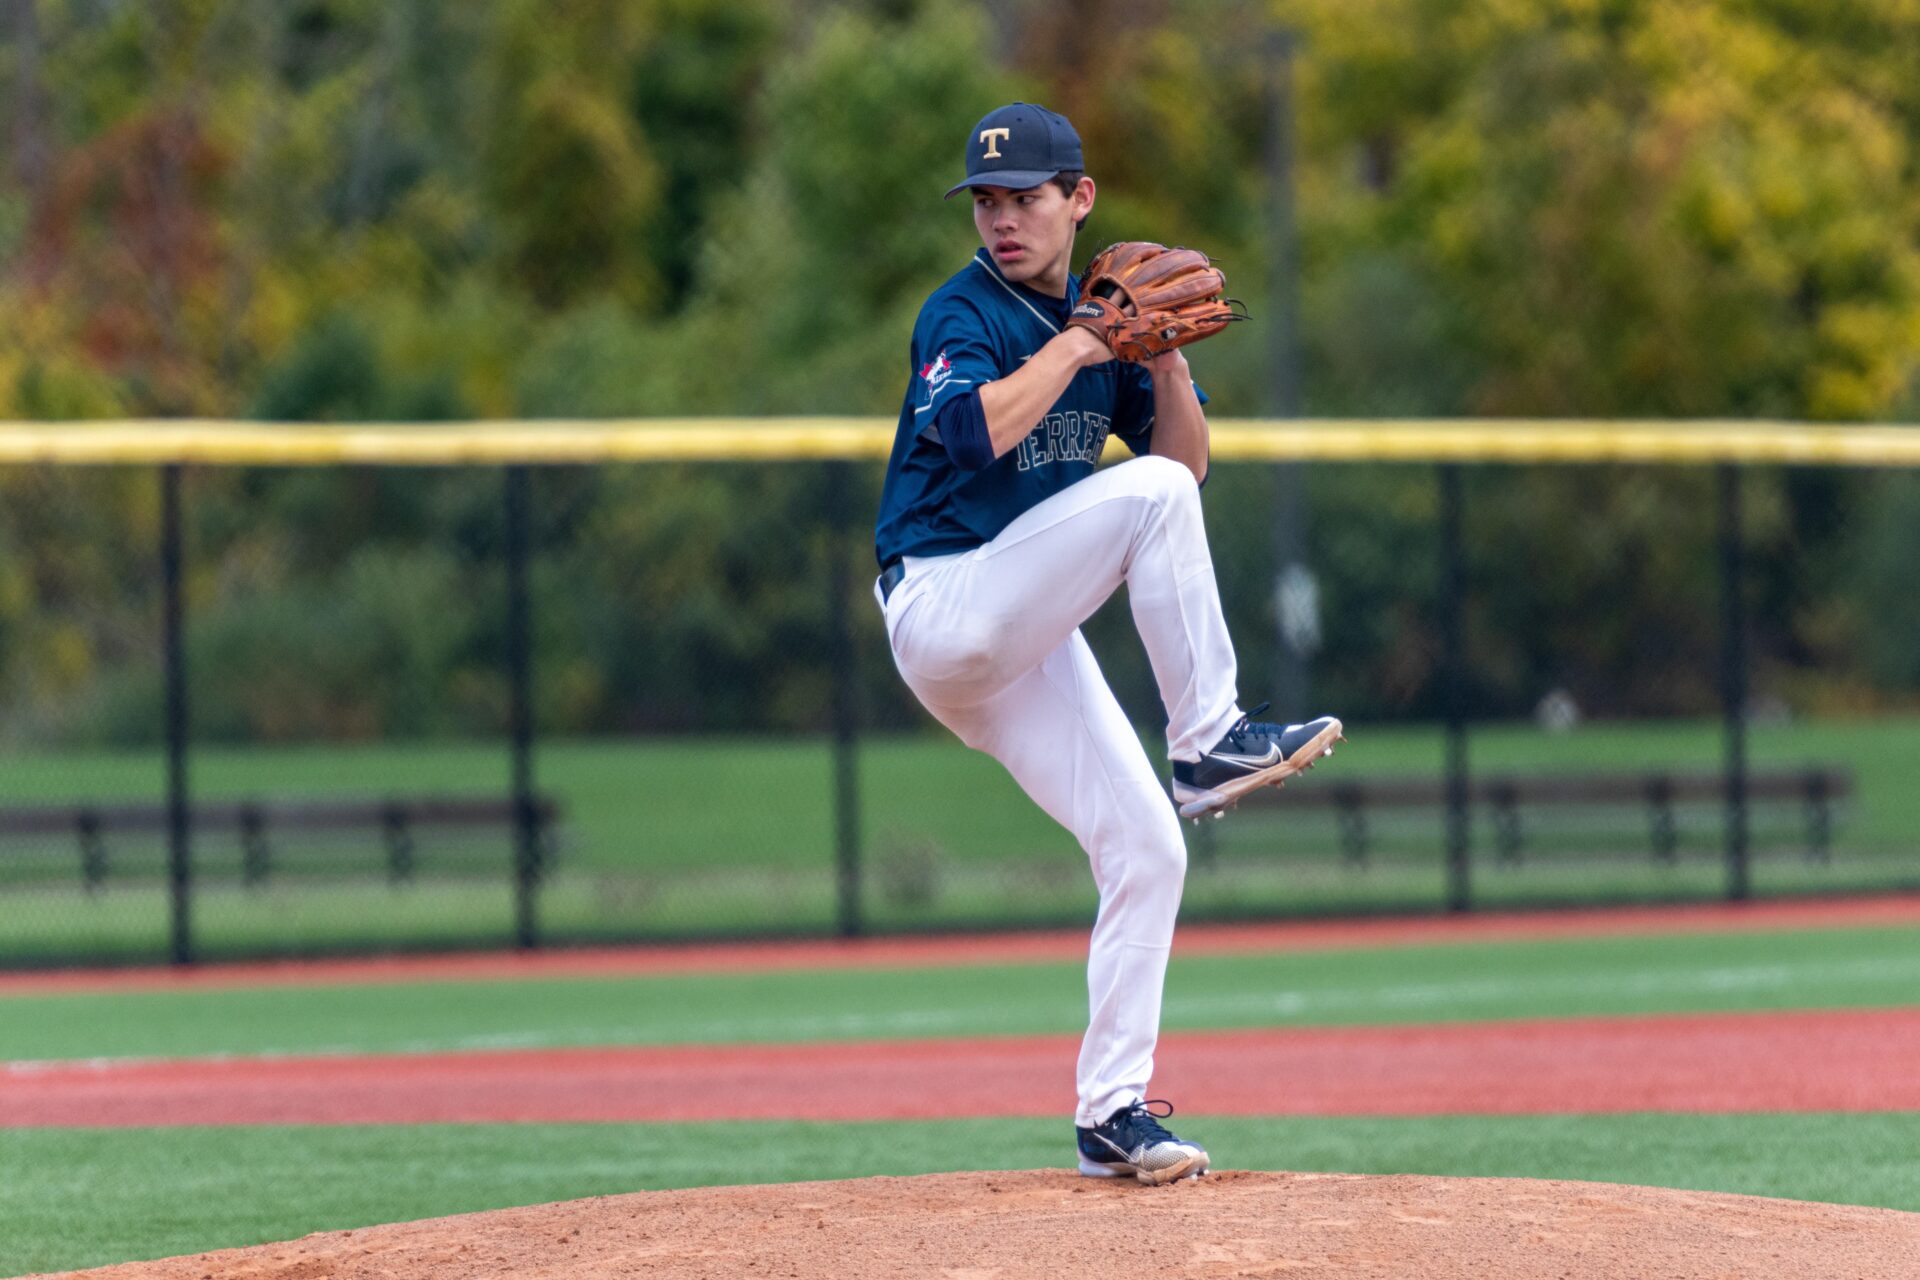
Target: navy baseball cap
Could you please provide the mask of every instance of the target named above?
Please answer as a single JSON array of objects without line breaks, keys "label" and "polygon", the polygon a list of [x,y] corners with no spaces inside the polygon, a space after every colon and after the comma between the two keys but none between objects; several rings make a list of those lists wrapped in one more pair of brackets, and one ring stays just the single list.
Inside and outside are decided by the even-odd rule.
[{"label": "navy baseball cap", "polygon": [[966,178],[947,191],[946,198],[974,186],[995,186],[1018,190],[1032,189],[1061,172],[1084,170],[1080,137],[1065,117],[1036,105],[1017,102],[992,111],[975,125],[966,143]]}]

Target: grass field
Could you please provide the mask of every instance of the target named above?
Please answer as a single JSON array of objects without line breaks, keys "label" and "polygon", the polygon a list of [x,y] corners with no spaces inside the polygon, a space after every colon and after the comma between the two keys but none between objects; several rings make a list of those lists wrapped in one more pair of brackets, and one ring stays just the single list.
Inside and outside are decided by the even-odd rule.
[{"label": "grass field", "polygon": [[[557,941],[831,930],[836,917],[830,752],[823,741],[766,740],[556,741],[540,747],[536,774],[566,812],[561,859],[539,902],[543,931]],[[1094,902],[1082,855],[987,758],[932,734],[868,740],[861,754],[864,916],[873,928],[959,927],[1086,920]],[[196,907],[197,938],[207,956],[370,946],[487,944],[511,935],[506,839],[423,851],[415,884],[389,887],[377,840],[349,848],[278,848],[276,878],[264,888],[242,891],[231,839],[203,840],[195,858],[207,882]],[[1186,909],[1191,917],[1436,909],[1445,899],[1439,814],[1381,815],[1367,866],[1345,864],[1331,811],[1288,811],[1282,797],[1195,835]],[[1920,884],[1920,792],[1907,782],[1920,768],[1920,719],[1756,725],[1750,747],[1756,768],[1826,762],[1852,771],[1858,796],[1839,811],[1831,863],[1807,861],[1801,813],[1793,805],[1756,808],[1754,889],[1762,894],[1842,891]],[[1681,808],[1678,859],[1669,867],[1648,856],[1644,814],[1632,809],[1527,815],[1531,854],[1520,868],[1494,866],[1486,814],[1476,829],[1476,900],[1488,905],[1713,898],[1725,889],[1718,806]],[[75,845],[62,839],[29,847],[11,840],[0,863],[0,959],[154,958],[164,954],[167,921],[161,846],[115,841],[113,882],[100,894],[80,893]],[[499,744],[422,743],[351,747],[203,749],[193,759],[195,793],[213,797],[502,790],[506,761]],[[1588,725],[1561,735],[1518,724],[1479,727],[1471,743],[1476,770],[1712,769],[1719,756],[1719,727],[1710,721]],[[0,758],[0,804],[160,796],[163,773],[158,755],[93,753]],[[1335,762],[1295,786],[1312,787],[1333,770],[1354,778],[1437,773],[1442,742],[1431,727],[1357,727]]]},{"label": "grass field", "polygon": [[[558,798],[569,818],[569,859],[589,868],[693,871],[729,867],[817,869],[831,865],[834,839],[830,749],[824,739],[560,740],[539,744],[537,784]],[[929,832],[944,856],[959,862],[994,861],[1075,848],[1017,789],[993,760],[932,732],[910,737],[869,737],[861,753],[862,827],[876,845]],[[199,748],[193,758],[194,791],[207,797],[448,791],[501,793],[508,784],[504,743],[393,743],[358,746]],[[1920,829],[1920,795],[1907,783],[1920,769],[1920,718],[1890,718],[1755,725],[1749,739],[1754,767],[1831,763],[1853,772],[1859,793],[1839,833],[1845,846],[1908,844]],[[1588,724],[1568,733],[1546,733],[1529,724],[1484,725],[1471,734],[1471,758],[1475,770],[1576,773],[1586,770],[1714,769],[1720,761],[1720,725],[1709,720]],[[158,799],[164,792],[164,764],[157,752],[0,755],[0,802],[37,803],[95,798]],[[1351,742],[1327,768],[1354,777],[1439,774],[1443,759],[1442,737],[1435,726],[1351,726]]]},{"label": "grass field", "polygon": [[[1062,1164],[1069,1140],[1066,1121],[975,1117],[936,1122],[0,1130],[0,1274],[159,1256],[401,1219],[649,1188]],[[1078,1031],[1084,1016],[1084,972],[1074,963],[857,969],[0,996],[0,1061],[761,1041]],[[1177,957],[1169,975],[1165,1024],[1171,1029],[1450,1022],[1558,1016],[1914,1005],[1920,988],[1920,928],[1866,927],[1375,947]],[[1397,1118],[1188,1117],[1181,1124],[1208,1142],[1220,1167],[1565,1177],[1833,1200],[1920,1211],[1920,1114],[1434,1116]]]},{"label": "grass field", "polygon": [[[632,1044],[771,1042],[1075,1032],[1086,1019],[1083,965],[1040,965],[523,980],[511,983],[448,982],[366,987],[317,986],[10,997],[1,1005],[0,1060],[432,1051]],[[1920,988],[1920,933],[1893,928],[1502,943],[1175,958],[1169,969],[1164,1023],[1169,1029],[1378,1024],[1583,1015],[1890,1006],[1911,1002]]]}]

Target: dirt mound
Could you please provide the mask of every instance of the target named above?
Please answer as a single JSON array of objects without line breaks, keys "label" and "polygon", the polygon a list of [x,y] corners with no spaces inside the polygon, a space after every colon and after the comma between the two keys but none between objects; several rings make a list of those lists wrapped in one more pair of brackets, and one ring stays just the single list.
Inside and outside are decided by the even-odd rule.
[{"label": "dirt mound", "polygon": [[1920,1254],[1920,1213],[1576,1182],[1229,1172],[1165,1188],[1088,1180],[1060,1171],[1025,1171],[650,1192],[314,1235],[294,1242],[72,1273],[109,1280],[315,1280],[328,1277],[433,1280],[441,1278],[750,1277],[851,1280],[905,1276],[966,1280],[1046,1280],[1107,1273],[1164,1277],[1311,1275],[1477,1280],[1493,1277],[1807,1277],[1911,1277]]}]

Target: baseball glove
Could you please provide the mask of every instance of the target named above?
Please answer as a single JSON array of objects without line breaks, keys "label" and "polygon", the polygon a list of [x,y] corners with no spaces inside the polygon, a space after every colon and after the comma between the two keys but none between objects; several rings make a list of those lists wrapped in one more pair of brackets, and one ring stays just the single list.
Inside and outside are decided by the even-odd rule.
[{"label": "baseball glove", "polygon": [[1166,351],[1212,336],[1246,314],[1235,310],[1235,300],[1223,299],[1224,277],[1202,252],[1180,247],[1170,248],[1150,242],[1121,242],[1102,250],[1088,265],[1068,324],[1089,329],[1121,360],[1142,363]]}]

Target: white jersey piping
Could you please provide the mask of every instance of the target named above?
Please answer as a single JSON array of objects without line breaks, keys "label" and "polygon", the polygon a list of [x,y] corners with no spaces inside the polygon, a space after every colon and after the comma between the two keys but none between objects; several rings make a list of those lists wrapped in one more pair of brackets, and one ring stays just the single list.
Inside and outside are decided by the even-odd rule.
[{"label": "white jersey piping", "polygon": [[982,259],[977,256],[972,261],[987,272],[992,279],[1024,306],[1052,332],[1058,334],[1061,330],[1028,300],[1020,295],[1002,276]]}]

